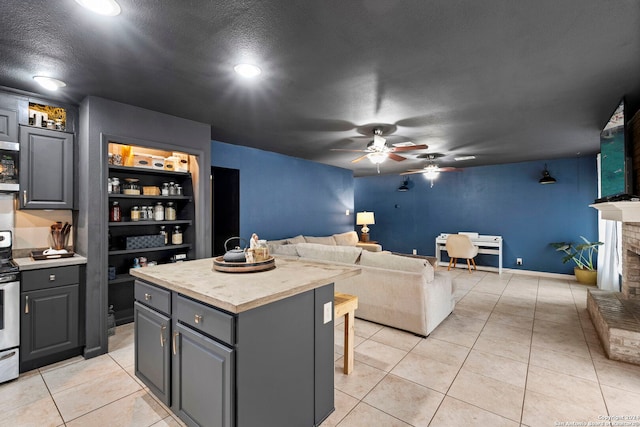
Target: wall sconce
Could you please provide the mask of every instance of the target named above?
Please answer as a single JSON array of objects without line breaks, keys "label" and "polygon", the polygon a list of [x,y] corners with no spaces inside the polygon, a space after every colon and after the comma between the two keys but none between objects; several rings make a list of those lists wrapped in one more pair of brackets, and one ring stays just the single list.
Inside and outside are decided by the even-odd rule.
[{"label": "wall sconce", "polygon": [[409,191],[409,187],[408,185],[409,183],[408,178],[407,180],[403,180],[402,184],[397,188],[397,191],[402,192],[404,192]]},{"label": "wall sconce", "polygon": [[545,168],[543,172],[542,171],[543,176],[539,181],[540,184],[551,184],[556,183],[556,179],[552,177],[547,169],[547,165],[545,163]]},{"label": "wall sconce", "polygon": [[363,226],[361,232],[361,242],[369,242],[369,230],[368,225],[372,225],[375,224],[374,213],[372,212],[363,211],[357,213],[356,224]]}]

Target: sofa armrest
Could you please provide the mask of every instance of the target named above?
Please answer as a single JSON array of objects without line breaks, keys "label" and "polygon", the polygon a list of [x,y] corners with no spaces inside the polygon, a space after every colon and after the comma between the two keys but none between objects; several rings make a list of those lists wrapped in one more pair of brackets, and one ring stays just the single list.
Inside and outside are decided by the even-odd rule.
[{"label": "sofa armrest", "polygon": [[371,243],[364,243],[358,242],[357,244],[356,242],[356,247],[363,248],[361,249],[373,252],[381,252],[383,247],[379,244]]}]

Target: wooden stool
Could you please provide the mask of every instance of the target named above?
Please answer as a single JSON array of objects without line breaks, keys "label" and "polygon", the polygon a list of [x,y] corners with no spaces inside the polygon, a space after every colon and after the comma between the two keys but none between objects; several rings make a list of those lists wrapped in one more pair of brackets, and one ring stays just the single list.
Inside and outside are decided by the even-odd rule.
[{"label": "wooden stool", "polygon": [[349,374],[353,371],[354,357],[354,322],[355,320],[354,315],[358,305],[358,297],[353,295],[345,294],[336,292],[334,295],[334,316],[336,319],[344,315],[344,361],[343,370],[344,374]]}]

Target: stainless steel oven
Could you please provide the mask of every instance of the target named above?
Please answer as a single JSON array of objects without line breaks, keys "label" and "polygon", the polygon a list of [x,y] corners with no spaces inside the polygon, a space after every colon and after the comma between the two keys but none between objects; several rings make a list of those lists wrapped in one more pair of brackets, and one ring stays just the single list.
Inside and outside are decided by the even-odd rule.
[{"label": "stainless steel oven", "polygon": [[0,192],[19,192],[19,186],[18,169],[19,165],[19,144],[15,142],[0,141]]},{"label": "stainless steel oven", "polygon": [[0,231],[0,383],[17,378],[19,374],[19,357],[20,307],[20,292],[19,269],[11,257],[12,243],[12,231]]}]

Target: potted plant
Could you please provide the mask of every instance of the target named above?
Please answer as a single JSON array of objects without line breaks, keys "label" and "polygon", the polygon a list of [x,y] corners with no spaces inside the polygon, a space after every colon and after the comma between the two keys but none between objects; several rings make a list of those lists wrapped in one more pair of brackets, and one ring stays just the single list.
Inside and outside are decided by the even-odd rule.
[{"label": "potted plant", "polygon": [[565,254],[562,260],[564,264],[571,260],[575,263],[574,272],[576,278],[579,283],[593,285],[597,284],[597,271],[593,263],[593,255],[598,251],[598,247],[604,242],[591,242],[583,236],[580,236],[583,242],[575,244],[571,242],[561,242],[551,243],[552,246]]}]

